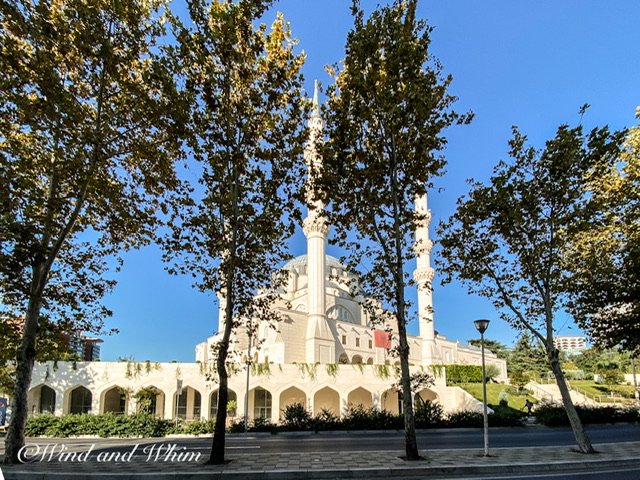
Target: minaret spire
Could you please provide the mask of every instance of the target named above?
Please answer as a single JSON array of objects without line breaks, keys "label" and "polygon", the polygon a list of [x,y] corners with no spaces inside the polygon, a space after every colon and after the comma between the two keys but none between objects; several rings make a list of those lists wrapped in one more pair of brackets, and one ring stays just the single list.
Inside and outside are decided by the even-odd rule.
[{"label": "minaret spire", "polygon": [[315,79],[314,85],[313,106],[311,116],[311,118],[317,118],[321,119],[319,100],[319,81]]},{"label": "minaret spire", "polygon": [[[308,319],[305,343],[306,363],[335,363],[335,344],[326,319],[326,242],[329,229],[326,220],[322,214],[324,209],[323,203],[309,195],[307,198],[308,214],[303,224],[303,229],[307,239],[307,270],[308,284],[307,293]],[[308,168],[309,180],[322,162],[317,150],[317,144],[322,132],[323,124],[320,112],[319,98],[319,86],[317,79],[314,86],[313,107],[308,123],[309,129],[309,139],[304,153]]]},{"label": "minaret spire", "polygon": [[437,354],[435,342],[434,317],[432,295],[432,284],[435,272],[431,265],[430,256],[433,244],[429,236],[429,228],[431,220],[431,213],[428,207],[427,193],[415,197],[415,211],[419,218],[416,227],[415,237],[416,241],[414,248],[416,253],[417,267],[414,273],[414,279],[417,286],[418,296],[419,335],[422,340],[422,349],[421,362],[424,365],[434,364],[437,358]]}]

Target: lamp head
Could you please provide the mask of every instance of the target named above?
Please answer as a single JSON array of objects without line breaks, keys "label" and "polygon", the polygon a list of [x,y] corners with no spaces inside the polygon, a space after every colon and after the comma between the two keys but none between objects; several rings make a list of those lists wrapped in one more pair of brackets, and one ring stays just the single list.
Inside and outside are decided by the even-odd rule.
[{"label": "lamp head", "polygon": [[477,330],[482,334],[486,331],[489,325],[490,321],[491,320],[485,319],[480,319],[473,322]]}]

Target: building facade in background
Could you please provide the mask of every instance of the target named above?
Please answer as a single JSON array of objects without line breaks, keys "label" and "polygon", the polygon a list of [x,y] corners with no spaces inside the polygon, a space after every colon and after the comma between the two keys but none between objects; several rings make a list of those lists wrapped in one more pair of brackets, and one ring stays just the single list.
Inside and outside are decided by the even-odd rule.
[{"label": "building facade in background", "polygon": [[587,342],[585,336],[571,336],[562,335],[554,337],[554,343],[555,347],[562,351],[572,354],[576,354],[579,353],[587,348]]}]

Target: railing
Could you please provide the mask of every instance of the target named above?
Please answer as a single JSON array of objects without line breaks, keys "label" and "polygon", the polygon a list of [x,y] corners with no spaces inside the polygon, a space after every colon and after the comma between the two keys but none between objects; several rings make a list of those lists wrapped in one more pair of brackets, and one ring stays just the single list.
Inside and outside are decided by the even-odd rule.
[{"label": "railing", "polygon": [[533,390],[534,394],[533,396],[538,398],[543,401],[549,402],[553,402],[553,396],[543,389],[535,382],[531,381],[524,387]]},{"label": "railing", "polygon": [[589,393],[582,389],[578,387],[574,387],[569,382],[570,389],[575,391],[579,393],[585,397],[597,403],[613,403],[615,404],[620,403],[621,405],[634,403],[632,402],[634,401],[633,397],[629,397],[622,395],[608,394],[596,395]]}]

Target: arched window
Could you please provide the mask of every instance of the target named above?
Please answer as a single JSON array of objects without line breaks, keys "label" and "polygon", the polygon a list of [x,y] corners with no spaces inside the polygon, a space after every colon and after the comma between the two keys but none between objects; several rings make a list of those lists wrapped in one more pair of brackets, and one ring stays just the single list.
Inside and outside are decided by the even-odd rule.
[{"label": "arched window", "polygon": [[267,420],[271,418],[272,396],[270,392],[262,388],[258,387],[254,391],[254,419],[259,418],[267,419]]},{"label": "arched window", "polygon": [[335,305],[328,309],[327,313],[327,317],[334,320],[352,323],[355,323],[354,317],[349,310],[344,307],[340,305]]},{"label": "arched window", "polygon": [[72,391],[71,394],[69,413],[74,414],[79,414],[88,413],[91,411],[92,401],[92,394],[86,387],[79,386]]},{"label": "arched window", "polygon": [[[228,400],[227,413],[229,417],[235,417],[237,413],[237,397],[236,393],[232,390],[228,389]],[[218,406],[218,391],[217,389],[211,393],[210,412],[210,418],[215,419],[217,414]],[[234,402],[232,405],[233,408],[229,408],[229,402]]]},{"label": "arched window", "polygon": [[55,409],[55,400],[56,396],[55,391],[51,388],[45,385],[43,385],[40,390],[39,413],[54,413]]}]

